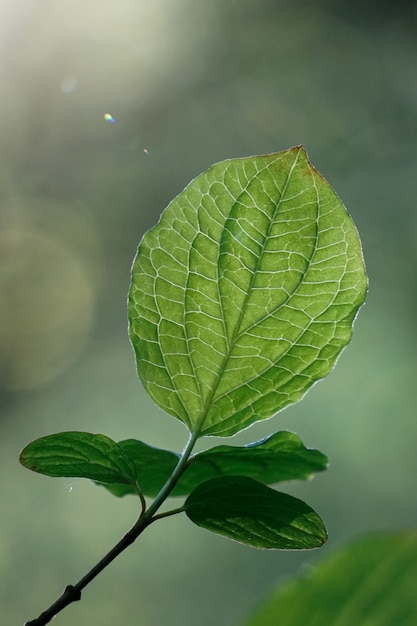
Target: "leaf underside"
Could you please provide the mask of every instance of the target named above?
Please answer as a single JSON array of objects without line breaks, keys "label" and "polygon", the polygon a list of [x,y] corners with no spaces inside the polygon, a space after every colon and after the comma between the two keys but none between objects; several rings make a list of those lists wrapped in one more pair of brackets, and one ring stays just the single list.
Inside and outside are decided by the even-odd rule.
[{"label": "leaf underside", "polygon": [[199,486],[186,500],[185,511],[188,517],[197,525],[213,532],[256,548],[273,549],[309,549],[321,546],[327,539],[326,531],[320,518],[310,507],[303,502],[286,494],[280,493],[250,478],[234,476],[225,476],[211,479]]},{"label": "leaf underside", "polygon": [[341,350],[350,340],[354,318],[365,297],[367,284],[360,243],[354,224],[334,191],[310,164],[303,148],[299,147],[280,153],[221,162],[198,177],[167,207],[158,224],[143,237],[133,266],[129,302],[129,333],[136,355],[138,373],[147,391],[160,407],[186,424],[190,431],[203,435],[229,436],[299,400],[315,381],[327,375]]},{"label": "leaf underside", "polygon": [[415,626],[417,622],[417,599],[416,592],[417,570],[417,532],[402,532],[370,535],[346,546],[317,565],[310,574],[277,590],[248,622],[246,626],[295,626],[315,624],[322,626],[369,626]]}]

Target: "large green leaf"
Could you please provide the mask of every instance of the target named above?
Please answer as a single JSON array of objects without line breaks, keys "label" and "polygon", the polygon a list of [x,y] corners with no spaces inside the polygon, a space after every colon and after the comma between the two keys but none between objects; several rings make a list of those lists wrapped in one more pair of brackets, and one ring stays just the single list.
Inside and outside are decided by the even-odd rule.
[{"label": "large green leaf", "polygon": [[416,626],[417,620],[417,532],[374,534],[345,547],[324,561],[304,577],[277,590],[249,622],[247,626],[327,626]]},{"label": "large green leaf", "polygon": [[187,516],[197,525],[211,531],[256,548],[275,549],[307,549],[321,546],[327,539],[326,531],[319,516],[303,502],[286,494],[280,493],[250,478],[235,476],[225,476],[211,479],[197,487],[186,500],[184,507]]},{"label": "large green leaf", "polygon": [[221,162],[198,177],[168,206],[157,225],[143,237],[133,266],[129,302],[130,337],[136,354],[138,373],[146,389],[157,404],[200,435],[231,435],[259,420],[268,418],[287,405],[300,399],[313,383],[329,372],[341,350],[350,340],[354,318],[365,297],[366,279],[360,243],[354,224],[334,191],[309,162],[303,148],[298,147],[281,153]]},{"label": "large green leaf", "polygon": [[[244,475],[268,484],[295,479],[305,479],[317,472],[325,470],[328,464],[327,457],[317,450],[306,448],[298,436],[285,430],[260,441],[242,447],[236,446],[217,446],[195,455],[173,491],[172,496],[181,496],[190,494],[198,485],[213,477],[225,475]],[[123,452],[135,466],[141,489],[144,495],[155,497],[170,476],[179,460],[179,455],[171,451],[155,448],[137,440],[129,439],[117,443]],[[134,487],[127,485],[106,485],[107,489],[115,495],[120,496],[137,493]]]},{"label": "large green leaf", "polygon": [[54,477],[82,477],[106,484],[118,483],[135,485],[137,480],[135,466],[123,452],[119,445],[105,435],[71,431],[55,434],[40,438],[27,445],[21,452],[20,461],[25,467],[39,473]]}]

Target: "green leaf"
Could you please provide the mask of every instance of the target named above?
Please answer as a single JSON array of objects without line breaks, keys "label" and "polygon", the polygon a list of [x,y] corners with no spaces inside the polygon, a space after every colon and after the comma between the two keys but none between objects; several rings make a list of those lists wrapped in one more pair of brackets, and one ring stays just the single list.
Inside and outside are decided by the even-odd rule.
[{"label": "green leaf", "polygon": [[187,516],[197,525],[211,531],[256,548],[275,549],[307,549],[321,546],[328,539],[323,523],[317,514],[303,502],[286,494],[280,493],[250,478],[238,476],[225,476],[212,479],[198,486],[187,499],[184,506]]},{"label": "green leaf", "polygon": [[30,470],[53,477],[84,477],[102,483],[118,483],[135,485],[137,481],[135,467],[124,453],[120,446],[111,439],[104,435],[73,431],[54,434],[37,439],[26,446],[21,453],[20,458],[21,464]]},{"label": "green leaf", "polygon": [[[225,475],[244,475],[268,484],[295,479],[305,479],[327,468],[328,461],[326,456],[317,450],[306,448],[298,436],[285,430],[260,441],[242,447],[234,446],[218,446],[195,455],[173,491],[171,496],[182,496],[190,494],[198,485],[213,477]],[[155,497],[171,475],[179,459],[179,455],[173,452],[156,448],[134,439],[129,439],[117,443],[123,452],[135,466],[141,489],[145,496]],[[130,494],[136,495],[136,489],[128,485],[106,485],[107,490],[119,497]]]},{"label": "green leaf", "polygon": [[133,485],[114,483],[116,484],[105,484],[96,482],[96,484],[105,488],[108,492],[117,497],[122,497],[126,495],[133,495],[137,496],[138,494],[137,490]]},{"label": "green leaf", "polygon": [[267,484],[296,479],[305,479],[311,477],[314,473],[323,471],[327,468],[328,460],[326,456],[317,450],[306,448],[298,436],[285,430],[274,434],[260,441],[242,447],[222,445],[214,447],[196,455],[187,470],[181,478],[175,490],[173,495],[187,495],[201,483],[215,476],[235,475],[246,476]]},{"label": "green leaf", "polygon": [[[157,495],[174,470],[181,456],[173,452],[153,447],[143,442],[133,439],[129,439],[118,442],[118,444],[123,453],[131,462],[135,467],[139,482],[140,488],[144,495],[154,497]],[[128,494],[136,494],[134,488],[119,485],[107,487],[114,495],[121,496]]]},{"label": "green leaf", "polygon": [[417,622],[417,597],[416,593],[417,571],[417,532],[412,532],[377,534],[360,539],[340,550],[326,559],[307,575],[278,589],[252,619],[247,622],[247,626],[315,626],[415,626]]},{"label": "green leaf", "polygon": [[218,163],[197,178],[167,207],[158,224],[143,237],[133,266],[129,302],[130,337],[136,354],[138,373],[149,394],[160,407],[186,424],[189,430],[200,435],[229,436],[299,400],[315,381],[328,375],[342,349],[350,340],[354,318],[365,297],[367,283],[359,238],[353,223],[335,192],[310,164],[303,148],[297,147],[285,152]]}]

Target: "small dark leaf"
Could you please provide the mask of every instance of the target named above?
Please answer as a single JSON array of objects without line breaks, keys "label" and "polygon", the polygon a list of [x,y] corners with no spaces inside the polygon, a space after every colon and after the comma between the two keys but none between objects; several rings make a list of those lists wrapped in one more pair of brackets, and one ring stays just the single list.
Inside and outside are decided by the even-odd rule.
[{"label": "small dark leaf", "polygon": [[[147,496],[155,497],[173,472],[179,460],[179,455],[171,451],[156,448],[134,439],[129,439],[118,442],[118,444],[126,457],[134,464],[142,493]],[[115,495],[122,496],[128,493],[136,493],[133,488],[125,488],[121,486],[115,486],[115,488],[111,487],[108,489]]]},{"label": "small dark leaf", "polygon": [[187,499],[184,508],[187,515],[196,525],[253,547],[269,549],[307,549],[321,546],[328,538],[322,521],[316,513],[305,503],[288,495],[276,491],[250,478],[238,476],[225,476],[211,479],[197,487]]},{"label": "small dark leaf", "polygon": [[120,446],[107,436],[82,432],[64,432],[40,438],[27,445],[20,454],[20,463],[30,470],[53,477],[84,477],[101,483],[110,484],[117,483],[135,485],[137,481],[135,468]]}]

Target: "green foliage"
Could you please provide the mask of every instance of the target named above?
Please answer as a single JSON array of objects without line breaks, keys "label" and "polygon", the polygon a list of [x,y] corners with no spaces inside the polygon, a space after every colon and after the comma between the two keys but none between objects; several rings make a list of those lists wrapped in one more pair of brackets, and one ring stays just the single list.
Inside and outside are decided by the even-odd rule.
[{"label": "green foliage", "polygon": [[306,505],[265,485],[309,476],[326,468],[327,459],[321,452],[306,449],[296,435],[281,431],[264,440],[244,447],[218,446],[191,457],[193,443],[202,435],[233,435],[301,398],[311,385],[328,373],[351,336],[354,318],[365,297],[367,283],[360,243],[354,224],[330,186],[310,164],[303,148],[297,147],[281,153],[221,162],[195,179],[166,209],[157,225],[142,238],[133,267],[129,299],[129,329],[140,378],[155,403],[186,424],[191,439],[183,456],[130,439],[117,443],[102,435],[72,432],[43,437],[28,445],[21,454],[21,463],[32,470],[52,476],[80,476],[95,480],[117,496],[133,493],[142,496],[156,497],[155,511],[168,495],[189,496],[184,507],[189,518],[199,525],[257,547],[282,548],[317,547],[327,538],[320,518]]},{"label": "green foliage", "polygon": [[[117,443],[102,435],[70,432],[47,436],[30,443],[21,453],[21,463],[30,469],[51,476],[82,476],[97,482],[117,496],[135,493],[141,499],[142,511],[134,527],[77,585],[68,587],[63,595],[35,625],[46,624],[57,610],[78,599],[83,588],[156,519],[183,512],[198,526],[254,547],[272,549],[303,549],[319,547],[327,540],[322,520],[307,504],[267,486],[282,481],[307,478],[327,467],[327,458],[320,451],[307,449],[296,435],[281,431],[245,447],[222,445],[192,455],[195,442],[204,435],[231,436],[299,400],[316,381],[327,375],[350,339],[355,316],[365,297],[367,284],[359,237],[352,221],[336,194],[309,162],[302,147],[275,154],[224,161],[197,177],[166,209],[157,225],[142,238],[133,266],[128,308],[130,337],[135,353],[139,378],[156,404],[186,425],[189,431],[189,441],[181,454],[156,448],[131,438]],[[169,496],[188,496],[181,507],[162,513],[156,513]],[[149,506],[144,496],[154,498]]]},{"label": "green foliage", "polygon": [[332,189],[310,164],[303,148],[294,148],[286,152],[219,163],[197,178],[168,206],[157,225],[143,237],[133,267],[129,303],[130,337],[135,350],[139,376],[154,401],[167,412],[184,422],[190,431],[205,435],[231,436],[259,420],[268,418],[287,405],[300,399],[313,383],[329,372],[341,350],[350,339],[354,317],[365,296],[366,282],[359,239],[352,221]]},{"label": "green foliage", "polygon": [[211,448],[194,456],[191,460],[188,471],[181,478],[173,494],[186,495],[202,482],[217,476],[244,475],[267,484],[272,484],[284,481],[309,478],[315,473],[326,469],[328,462],[327,457],[317,450],[306,448],[298,437],[292,433],[284,431],[273,434],[265,439],[242,447],[222,445]]},{"label": "green foliage", "polygon": [[[84,477],[103,484],[113,494],[119,496],[130,494],[137,495],[138,485],[145,496],[155,497],[169,479],[180,459],[180,455],[171,451],[159,449],[137,440],[129,439],[117,443],[102,435],[74,432],[66,432],[40,438],[26,446],[19,457],[22,465],[36,472],[55,477]],[[262,440],[242,447],[222,445],[214,447],[190,457],[188,471],[183,473],[171,494],[175,496],[184,496],[189,494],[200,484],[213,477],[231,475],[235,476],[244,475],[268,484],[297,479],[307,479],[317,472],[324,471],[328,463],[327,457],[317,450],[306,448],[297,435],[282,430]]]},{"label": "green foliage", "polygon": [[240,476],[224,476],[209,480],[200,485],[186,500],[185,507],[186,514],[195,524],[216,533],[257,548],[276,549],[305,549],[319,547],[326,541],[327,535],[323,523],[316,513],[302,501],[285,494],[280,493],[251,478]]},{"label": "green foliage", "polygon": [[317,626],[415,626],[417,622],[416,584],[417,578],[417,532],[404,532],[402,533],[376,534],[356,541],[333,554],[307,575],[277,590],[248,622],[246,626]]},{"label": "green foliage", "polygon": [[120,446],[107,436],[82,432],[64,432],[40,438],[34,441],[24,448],[20,456],[20,463],[29,469],[53,477],[82,477],[106,484],[120,483],[135,485],[137,480],[135,467],[131,460],[124,454]]},{"label": "green foliage", "polygon": [[[306,448],[297,435],[282,430],[265,439],[242,447],[225,445],[217,446],[194,455],[190,458],[187,471],[183,473],[170,495],[181,496],[189,495],[198,485],[211,478],[230,475],[245,475],[269,485],[284,481],[310,478],[314,473],[326,470],[328,462],[327,457],[317,450]],[[151,447],[139,441],[131,439],[118,444],[129,457],[135,465],[140,486],[144,495],[155,497],[169,478],[179,460],[179,455],[172,452]],[[108,489],[116,495],[136,494],[136,489],[127,485],[107,486]]]},{"label": "green foliage", "polygon": [[354,318],[365,297],[367,283],[360,243],[354,224],[331,187],[310,164],[302,147],[280,153],[221,162],[195,179],[166,209],[157,225],[142,238],[133,267],[129,299],[129,330],[140,378],[155,403],[186,424],[190,432],[190,442],[183,456],[133,439],[117,443],[102,435],[72,432],[43,437],[28,445],[21,454],[21,463],[32,470],[52,476],[83,476],[104,485],[114,495],[138,494],[156,498],[157,506],[169,495],[186,496],[185,512],[194,523],[257,547],[302,548],[319,546],[326,539],[322,522],[307,505],[265,486],[285,480],[305,478],[326,468],[327,460],[323,453],[305,448],[297,436],[283,431],[246,447],[219,446],[191,456],[195,440],[204,435],[233,435],[260,419],[265,419],[301,397],[313,383],[327,374],[351,336]]}]

